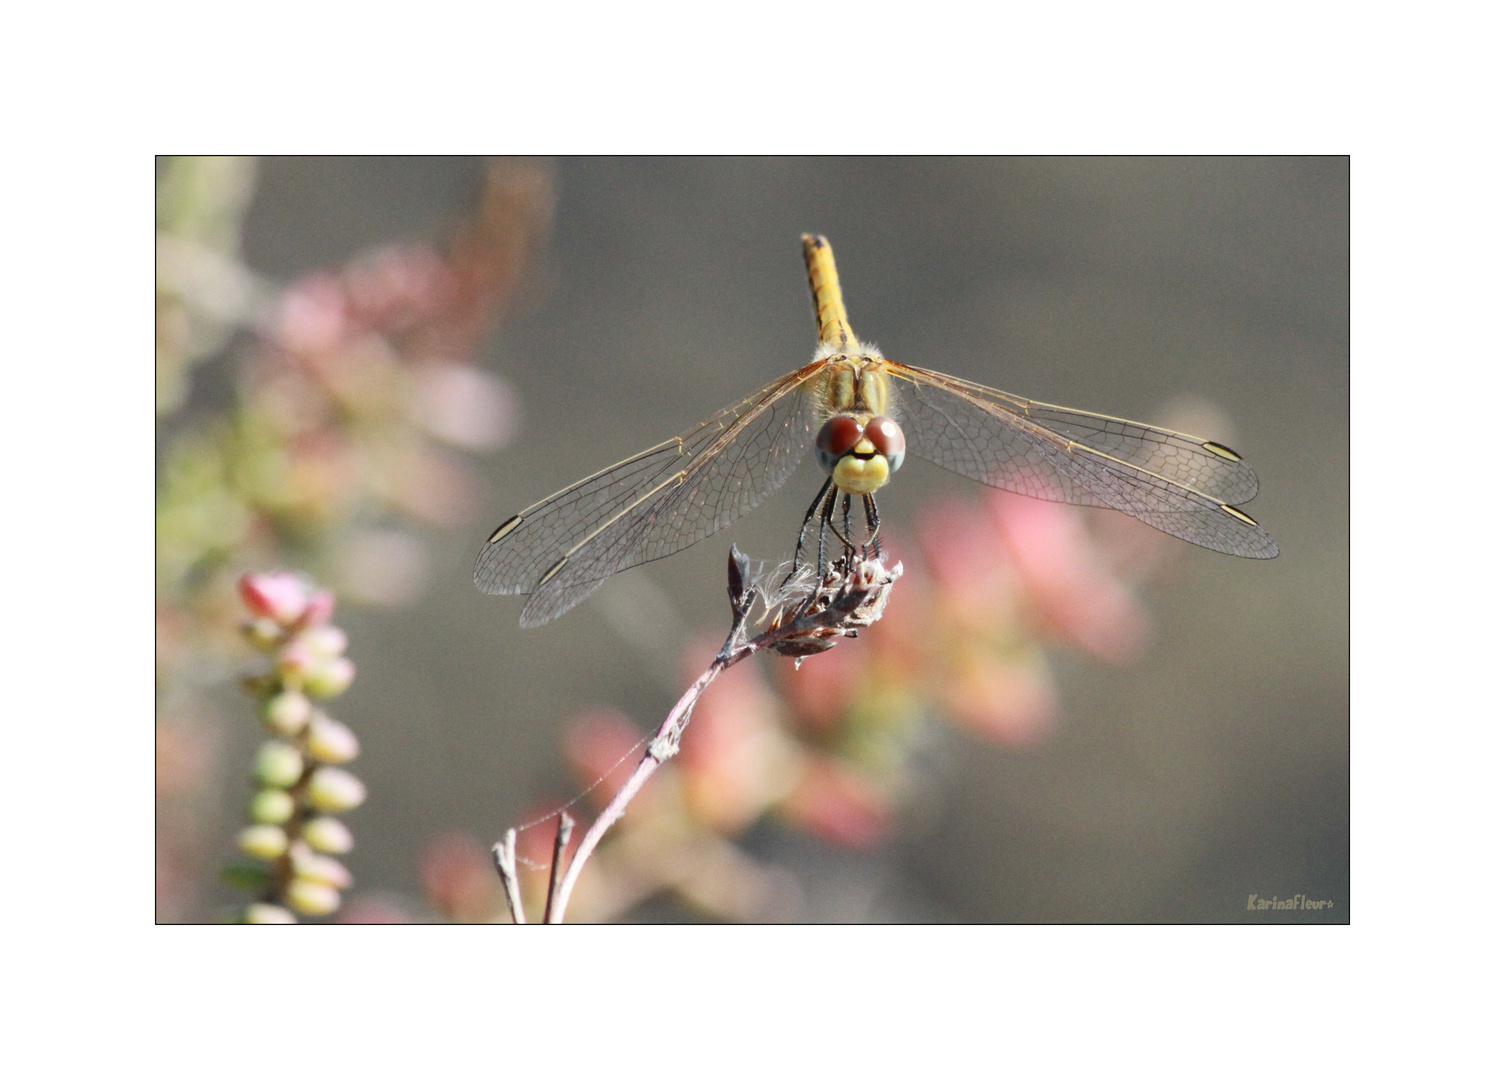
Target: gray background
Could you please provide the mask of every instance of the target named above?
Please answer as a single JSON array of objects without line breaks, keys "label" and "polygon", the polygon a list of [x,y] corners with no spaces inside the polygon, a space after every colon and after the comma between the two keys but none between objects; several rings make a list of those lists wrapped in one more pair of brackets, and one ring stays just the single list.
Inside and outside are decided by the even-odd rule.
[{"label": "gray background", "polygon": [[[527,311],[496,335],[484,363],[513,382],[525,410],[519,442],[481,462],[486,485],[474,527],[435,537],[435,582],[415,609],[341,613],[361,675],[336,711],[361,733],[369,803],[353,815],[357,887],[417,895],[417,852],[435,833],[462,829],[490,842],[539,800],[571,794],[557,745],[567,719],[594,703],[619,707],[645,727],[657,722],[681,691],[678,652],[690,628],[724,632],[724,558],[730,540],[756,555],[781,556],[819,476],[808,460],[785,489],[732,529],[671,559],[627,574],[560,621],[532,631],[518,629],[519,599],[483,596],[470,585],[470,563],[489,529],[535,499],[684,428],[810,357],[814,331],[797,238],[817,230],[833,241],[853,325],[890,356],[1047,401],[1146,420],[1187,392],[1222,406],[1263,486],[1250,510],[1281,542],[1281,558],[1261,564],[1187,548],[1169,580],[1145,592],[1156,634],[1145,656],[1121,670],[1058,654],[1062,717],[1051,740],[1022,751],[937,732],[926,791],[890,846],[859,856],[765,829],[751,839],[761,855],[787,863],[807,887],[806,919],[1022,921],[1344,921],[1348,919],[1348,166],[1346,158],[878,159],[562,159],[556,223]],[[246,260],[279,281],[393,238],[433,237],[472,204],[481,165],[469,159],[278,159],[264,159],[245,237]],[[885,495],[884,514],[903,521],[927,493],[967,482],[915,461]],[[1334,900],[1332,912],[1274,917],[1244,911],[1248,893]],[[627,633],[616,611],[652,603],[663,613],[654,635]],[[226,814],[234,821],[244,792],[227,779]],[[234,756],[260,738],[249,722],[228,750]],[[663,906],[638,917],[679,917]]]}]

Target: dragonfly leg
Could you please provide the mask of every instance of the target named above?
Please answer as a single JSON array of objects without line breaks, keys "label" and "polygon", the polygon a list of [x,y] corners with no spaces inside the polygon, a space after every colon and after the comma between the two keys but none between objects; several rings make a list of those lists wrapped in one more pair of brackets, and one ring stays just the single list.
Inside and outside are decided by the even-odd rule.
[{"label": "dragonfly leg", "polygon": [[[793,618],[803,617],[813,606],[820,596],[826,573],[825,562],[826,534],[828,529],[834,533],[835,529],[831,522],[836,500],[837,490],[828,478],[806,518],[806,525],[818,507],[819,523],[817,527],[817,552],[809,590],[796,609]],[[795,568],[785,580],[786,586],[798,568],[798,553]],[[802,527],[801,542],[804,531]]]},{"label": "dragonfly leg", "polygon": [[[822,540],[826,529],[841,543],[844,553],[849,557],[857,554],[857,549],[849,539],[850,527],[849,519],[851,498],[849,494],[843,493],[845,530],[838,528],[834,519],[838,490],[833,488],[828,495],[822,516],[823,522]],[[822,545],[820,558],[817,565],[817,570],[822,576],[825,572],[824,548]]]},{"label": "dragonfly leg", "polygon": [[[797,541],[792,568],[782,584],[787,585],[799,570],[801,553],[808,528],[812,519],[816,517],[818,509],[825,500],[833,485],[833,481],[828,477],[815,498],[810,505],[804,517]],[[824,530],[824,522],[819,529]]]},{"label": "dragonfly leg", "polygon": [[[881,559],[881,550],[878,539],[880,523],[879,515],[875,497],[870,493],[864,495],[864,508],[867,520],[868,530],[868,538],[872,548],[872,558]],[[864,544],[864,554],[867,548]]]},{"label": "dragonfly leg", "polygon": [[825,551],[827,530],[836,531],[830,520],[834,510],[837,491],[836,487],[828,485],[830,489],[827,493],[822,505],[817,557],[815,565],[815,590],[817,593],[825,572]]}]

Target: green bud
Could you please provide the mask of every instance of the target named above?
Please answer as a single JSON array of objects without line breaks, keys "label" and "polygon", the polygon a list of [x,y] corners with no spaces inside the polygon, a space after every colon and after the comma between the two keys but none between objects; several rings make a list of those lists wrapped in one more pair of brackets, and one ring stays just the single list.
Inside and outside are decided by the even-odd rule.
[{"label": "green bud", "polygon": [[278,858],[286,852],[289,841],[284,830],[277,826],[264,824],[247,827],[240,832],[237,839],[238,848],[245,854],[255,858],[268,861]]},{"label": "green bud", "polygon": [[334,854],[346,853],[353,848],[353,837],[347,826],[335,817],[322,816],[313,819],[304,824],[301,834],[304,841],[314,850]]},{"label": "green bud", "polygon": [[276,905],[265,903],[254,903],[247,906],[242,917],[243,922],[249,924],[291,924],[296,922],[296,918],[286,909]]},{"label": "green bud", "polygon": [[326,659],[322,658],[303,673],[304,686],[308,694],[314,697],[324,699],[335,697],[344,692],[353,680],[356,671],[353,664],[347,657],[339,656]]},{"label": "green bud", "polygon": [[293,860],[293,872],[296,879],[312,881],[338,889],[349,888],[353,880],[349,870],[341,863],[332,857],[305,850],[302,855]]},{"label": "green bud", "polygon": [[364,785],[353,775],[342,769],[325,766],[316,769],[310,778],[307,790],[308,801],[315,809],[327,813],[337,813],[352,809],[364,801],[366,794]]},{"label": "green bud", "polygon": [[352,760],[359,754],[359,743],[355,735],[346,725],[320,712],[314,716],[309,725],[306,747],[308,754],[317,761],[332,764],[342,764]]},{"label": "green bud", "polygon": [[296,808],[296,802],[292,795],[285,790],[275,789],[263,789],[254,796],[250,804],[249,815],[253,821],[264,824],[279,825],[286,823],[292,816]]},{"label": "green bud", "polygon": [[312,656],[324,659],[329,659],[342,655],[347,647],[348,641],[346,634],[337,627],[327,625],[310,628],[302,633],[301,638],[304,645]]},{"label": "green bud", "polygon": [[312,704],[305,695],[295,690],[288,690],[267,699],[262,706],[262,720],[267,727],[279,735],[294,736],[302,732],[309,722],[313,712]]},{"label": "green bud", "polygon": [[291,787],[301,778],[304,768],[303,756],[296,747],[284,742],[272,741],[264,744],[257,753],[253,768],[253,775],[264,786],[275,788]]},{"label": "green bud", "polygon": [[284,892],[284,899],[298,913],[311,916],[319,916],[328,915],[338,909],[341,899],[339,890],[323,883],[301,878],[292,880]]}]

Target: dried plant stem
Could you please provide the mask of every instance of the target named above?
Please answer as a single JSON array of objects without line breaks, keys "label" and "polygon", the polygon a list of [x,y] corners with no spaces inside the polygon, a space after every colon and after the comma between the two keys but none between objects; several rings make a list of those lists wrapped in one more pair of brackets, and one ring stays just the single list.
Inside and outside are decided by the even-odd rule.
[{"label": "dried plant stem", "polygon": [[679,739],[699,697],[721,671],[750,653],[745,653],[727,661],[721,653],[685,693],[661,725],[636,769],[593,823],[576,850],[560,883],[557,896],[558,902],[547,921],[560,922],[577,878],[586,861],[608,829],[624,815],[626,807],[662,763],[677,754]]},{"label": "dried plant stem", "polygon": [[[544,914],[544,923],[562,921],[563,903],[558,903],[560,882],[559,874],[575,823],[573,818],[565,811],[559,813],[553,854],[551,862],[550,879]],[[560,920],[552,917],[556,908],[561,912]]]},{"label": "dried plant stem", "polygon": [[516,866],[515,846],[517,833],[517,829],[509,829],[503,840],[493,846],[493,858],[504,886],[509,912],[514,924],[525,924],[526,920],[520,892]]},{"label": "dried plant stem", "polygon": [[564,849],[558,842],[551,874],[550,906],[544,921],[560,924],[581,869],[609,828],[623,816],[629,803],[659,767],[678,752],[680,739],[700,696],[721,671],[766,648],[798,658],[831,647],[841,636],[851,636],[880,618],[893,582],[902,574],[902,564],[889,571],[876,560],[856,565],[844,576],[830,576],[807,598],[789,610],[773,615],[769,629],[750,641],[744,634],[755,591],[748,581],[748,561],[733,546],[729,563],[729,591],[734,615],[732,629],[717,656],[680,699],[657,730],[637,768],[590,827],[554,890],[553,884]]}]

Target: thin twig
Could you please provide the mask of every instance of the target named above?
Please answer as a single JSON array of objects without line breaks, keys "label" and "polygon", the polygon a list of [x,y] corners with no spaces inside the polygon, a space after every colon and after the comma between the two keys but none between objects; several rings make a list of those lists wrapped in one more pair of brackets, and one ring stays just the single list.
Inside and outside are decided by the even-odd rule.
[{"label": "thin twig", "polygon": [[494,845],[492,850],[495,864],[503,884],[510,914],[514,924],[525,924],[526,920],[520,893],[516,865],[515,846],[517,833],[517,829],[509,829],[502,841]]},{"label": "thin twig", "polygon": [[[574,819],[565,811],[560,811],[550,872],[550,878],[544,916],[544,923],[562,922],[564,906],[559,900],[559,877],[569,839],[575,824]],[[557,909],[559,918],[553,917]]]},{"label": "thin twig", "polygon": [[892,585],[904,571],[901,564],[888,571],[878,560],[860,563],[843,576],[833,571],[819,584],[812,595],[774,613],[768,630],[749,641],[744,635],[754,592],[748,579],[748,560],[733,546],[729,563],[729,593],[733,610],[733,628],[715,658],[680,699],[657,730],[637,768],[590,827],[570,861],[555,895],[551,886],[551,907],[544,921],[560,923],[574,886],[587,859],[610,827],[623,816],[629,803],[659,767],[678,752],[680,738],[702,693],[723,670],[766,648],[798,658],[831,648],[842,636],[852,636],[881,617]]},{"label": "thin twig", "polygon": [[628,804],[661,764],[677,753],[679,737],[701,693],[728,664],[719,655],[679,701],[655,734],[636,769],[593,823],[575,852],[560,884],[557,907],[548,921],[560,922],[577,878],[586,860],[609,828],[622,817]]}]

